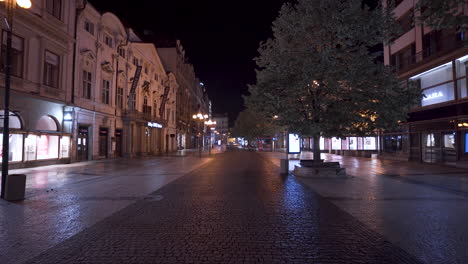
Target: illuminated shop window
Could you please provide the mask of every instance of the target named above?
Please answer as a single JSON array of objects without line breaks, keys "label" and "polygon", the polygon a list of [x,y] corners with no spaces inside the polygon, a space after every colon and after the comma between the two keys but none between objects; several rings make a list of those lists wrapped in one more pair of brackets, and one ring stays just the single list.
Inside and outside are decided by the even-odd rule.
[{"label": "illuminated shop window", "polygon": [[36,152],[37,140],[37,136],[35,135],[27,135],[27,137],[25,139],[25,151],[24,149],[25,155],[25,161],[37,160],[36,159]]},{"label": "illuminated shop window", "polygon": [[376,147],[376,138],[374,137],[365,137],[364,139],[363,137],[364,145],[364,150],[374,150],[378,149]]},{"label": "illuminated shop window", "polygon": [[70,156],[70,137],[68,136],[63,136],[60,141],[60,158],[69,158]]},{"label": "illuminated shop window", "polygon": [[[11,162],[17,162],[22,161],[23,149],[23,135],[21,134],[10,134],[9,137],[9,153],[8,160]],[[0,162],[1,164],[3,153],[2,154],[3,147],[3,136],[4,135],[0,134]]]},{"label": "illuminated shop window", "polygon": [[351,150],[357,150],[357,138],[355,137],[350,137],[348,138],[349,148]]},{"label": "illuminated shop window", "polygon": [[334,137],[333,139],[332,137],[332,150],[341,150],[341,139],[339,138]]},{"label": "illuminated shop window", "polygon": [[58,136],[42,135],[38,137],[37,138],[37,158],[38,160],[45,159],[54,159],[58,158],[58,146],[59,138]]}]

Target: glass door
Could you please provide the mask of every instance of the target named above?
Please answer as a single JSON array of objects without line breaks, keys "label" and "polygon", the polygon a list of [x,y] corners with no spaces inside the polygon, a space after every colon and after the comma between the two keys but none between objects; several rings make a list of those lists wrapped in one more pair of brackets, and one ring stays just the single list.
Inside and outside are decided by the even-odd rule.
[{"label": "glass door", "polygon": [[86,127],[79,127],[77,142],[77,160],[79,161],[83,161],[88,160],[88,128]]},{"label": "glass door", "polygon": [[455,163],[457,158],[456,145],[456,133],[453,131],[449,131],[447,132],[443,132],[442,135],[442,159],[444,163],[449,163],[447,164]]},{"label": "glass door", "polygon": [[422,148],[422,161],[426,163],[434,163],[441,162],[441,154],[440,135],[439,133],[431,132],[427,133],[423,133],[422,136],[423,141]]}]

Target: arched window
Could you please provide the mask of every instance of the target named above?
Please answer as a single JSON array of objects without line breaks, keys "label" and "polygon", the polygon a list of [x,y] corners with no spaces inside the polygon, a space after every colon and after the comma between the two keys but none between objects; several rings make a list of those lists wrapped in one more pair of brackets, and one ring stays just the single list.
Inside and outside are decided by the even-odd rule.
[{"label": "arched window", "polygon": [[58,131],[58,127],[57,122],[53,117],[49,116],[42,116],[38,121],[36,126],[36,130],[45,131],[54,131],[54,132]]},{"label": "arched window", "polygon": [[[9,114],[9,128],[12,129],[20,129],[22,128],[21,121],[18,115],[10,111]],[[3,128],[4,123],[3,118],[4,120],[4,110],[0,110],[0,128]]]}]

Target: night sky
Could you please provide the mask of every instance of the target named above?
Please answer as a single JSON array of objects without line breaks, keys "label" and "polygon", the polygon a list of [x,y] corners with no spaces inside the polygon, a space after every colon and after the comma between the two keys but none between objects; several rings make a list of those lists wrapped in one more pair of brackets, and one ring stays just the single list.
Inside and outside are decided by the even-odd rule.
[{"label": "night sky", "polygon": [[[271,23],[277,16],[282,4],[293,1],[282,0],[254,1],[250,0],[224,1],[183,1],[179,0],[163,1],[135,1],[131,3],[112,0],[89,0],[100,12],[109,11],[114,13],[138,32],[149,30],[162,37],[171,36],[181,40],[190,61],[194,66],[197,75],[206,86],[210,97],[213,103],[213,113],[218,114],[228,113],[231,125],[243,107],[242,95],[247,93],[247,84],[255,83],[255,65],[253,58],[257,56],[257,51],[260,42],[271,37]],[[142,3],[152,2],[151,6]]]},{"label": "night sky", "polygon": [[213,103],[213,112],[217,114],[228,113],[232,123],[242,109],[243,105],[242,94],[247,93],[247,84],[255,83],[255,65],[253,58],[257,56],[259,42],[271,36],[271,23],[277,17],[279,9],[286,0],[253,1],[240,0],[234,1],[183,1],[179,0],[163,1],[154,1],[154,7],[145,6],[144,1],[136,1],[131,5],[125,2],[106,0],[92,0],[88,1],[100,11],[111,11],[137,31],[142,32],[146,29],[152,31],[158,36],[174,36],[181,40],[190,61],[194,66],[197,75],[206,86],[210,97]]}]

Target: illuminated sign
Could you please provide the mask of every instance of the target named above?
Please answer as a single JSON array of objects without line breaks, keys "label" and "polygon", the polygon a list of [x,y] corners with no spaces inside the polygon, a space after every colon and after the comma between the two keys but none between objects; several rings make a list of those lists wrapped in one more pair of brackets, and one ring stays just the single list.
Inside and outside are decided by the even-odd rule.
[{"label": "illuminated sign", "polygon": [[463,152],[468,153],[468,133],[465,133],[465,151]]},{"label": "illuminated sign", "polygon": [[300,137],[296,134],[288,134],[288,153],[293,154],[297,154],[301,152],[300,143]]},{"label": "illuminated sign", "polygon": [[148,127],[159,128],[163,128],[163,125],[162,125],[158,123],[152,122],[148,122],[147,125]]},{"label": "illuminated sign", "polygon": [[440,91],[438,92],[434,92],[430,94],[424,95],[425,97],[421,100],[425,101],[433,99],[442,97],[444,96],[442,92]]}]

